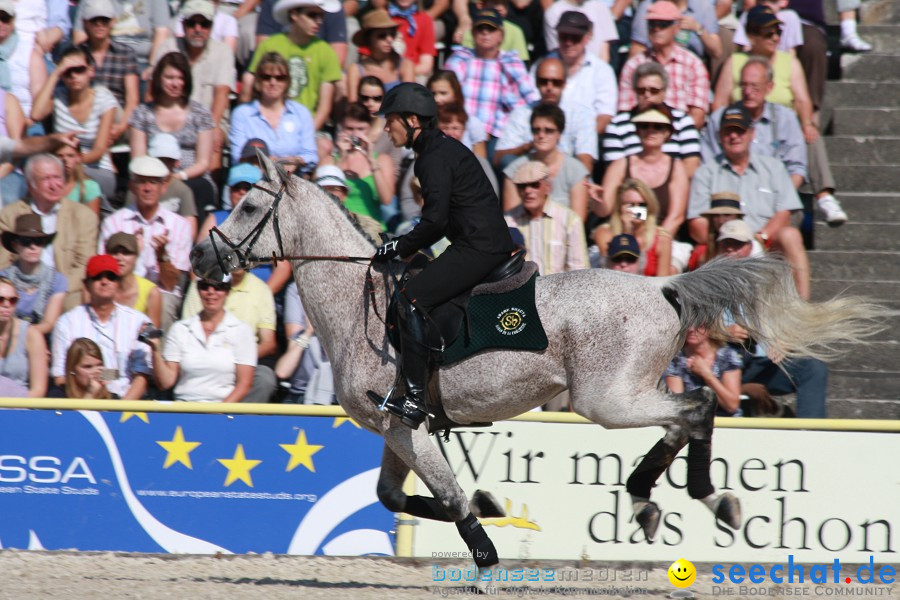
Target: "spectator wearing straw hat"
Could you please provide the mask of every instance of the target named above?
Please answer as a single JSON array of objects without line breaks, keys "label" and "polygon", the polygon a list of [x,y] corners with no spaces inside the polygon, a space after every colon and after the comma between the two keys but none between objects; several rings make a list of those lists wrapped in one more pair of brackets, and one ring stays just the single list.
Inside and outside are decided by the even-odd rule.
[{"label": "spectator wearing straw hat", "polygon": [[[710,197],[710,207],[700,215],[709,223],[709,233],[706,243],[697,245],[692,253],[688,269],[692,270],[697,268],[718,254],[717,244],[719,232],[724,224],[732,220],[743,219],[744,213],[741,209],[741,198],[737,193],[729,191],[714,192]],[[764,254],[764,248],[755,238],[752,242],[752,256],[758,256]]]},{"label": "spectator wearing straw hat", "polygon": [[549,173],[546,165],[537,161],[528,161],[517,169],[512,178],[521,201],[519,205],[506,212],[507,226],[518,228],[524,235],[528,259],[537,263],[541,275],[545,275],[589,268],[583,221],[574,211],[549,199],[550,188]]}]

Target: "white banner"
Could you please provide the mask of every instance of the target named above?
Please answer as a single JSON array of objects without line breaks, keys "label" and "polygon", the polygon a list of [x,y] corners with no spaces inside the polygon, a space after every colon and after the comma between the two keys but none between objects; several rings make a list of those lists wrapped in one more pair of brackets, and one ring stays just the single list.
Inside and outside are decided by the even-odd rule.
[{"label": "white banner", "polygon": [[[487,430],[453,432],[449,443],[438,442],[468,496],[478,489],[490,491],[507,509],[507,518],[482,521],[503,559],[620,560],[671,561],[681,557],[700,562],[785,562],[828,563],[839,557],[842,563],[896,562],[900,521],[900,435],[883,433],[718,429],[714,432],[712,480],[718,491],[731,491],[742,501],[743,527],[737,532],[716,521],[707,507],[689,497],[686,490],[686,449],[660,479],[652,495],[663,513],[654,544],[648,544],[633,517],[631,503],[624,484],[636,464],[662,435],[662,429],[607,431],[595,425],[515,422],[502,422]],[[464,549],[452,525],[420,519],[414,535],[413,556],[434,557]],[[419,481],[416,493],[431,495]]]}]

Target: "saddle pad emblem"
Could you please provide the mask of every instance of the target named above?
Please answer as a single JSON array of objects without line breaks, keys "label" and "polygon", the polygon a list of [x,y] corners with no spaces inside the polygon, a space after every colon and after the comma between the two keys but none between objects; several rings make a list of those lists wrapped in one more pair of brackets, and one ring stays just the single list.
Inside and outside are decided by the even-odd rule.
[{"label": "saddle pad emblem", "polygon": [[523,331],[526,325],[525,320],[526,313],[522,309],[515,307],[511,307],[505,309],[498,314],[497,318],[498,322],[495,327],[500,334],[510,336],[515,335]]}]

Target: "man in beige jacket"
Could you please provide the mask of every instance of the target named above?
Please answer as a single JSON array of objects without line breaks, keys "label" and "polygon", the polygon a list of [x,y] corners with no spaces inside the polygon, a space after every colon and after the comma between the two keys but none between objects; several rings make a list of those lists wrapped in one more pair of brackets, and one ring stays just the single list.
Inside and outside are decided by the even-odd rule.
[{"label": "man in beige jacket", "polygon": [[[25,174],[28,187],[28,197],[3,207],[0,211],[0,230],[13,231],[16,217],[32,212],[41,216],[43,230],[48,233],[56,232],[56,238],[45,249],[41,260],[67,277],[69,288],[64,309],[69,310],[81,303],[82,281],[87,260],[96,253],[98,230],[98,218],[88,207],[63,198],[65,181],[63,165],[55,156],[48,154],[36,154],[29,159],[25,167]],[[16,257],[5,249],[0,249],[0,268],[7,268]]]}]

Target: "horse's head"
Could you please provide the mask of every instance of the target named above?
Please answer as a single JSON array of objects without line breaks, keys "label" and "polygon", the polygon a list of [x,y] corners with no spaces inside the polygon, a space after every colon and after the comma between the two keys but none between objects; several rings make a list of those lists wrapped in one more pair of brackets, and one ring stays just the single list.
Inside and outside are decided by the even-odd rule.
[{"label": "horse's head", "polygon": [[221,226],[213,228],[208,238],[197,244],[191,253],[191,261],[194,272],[200,277],[221,281],[225,274],[238,269],[248,269],[274,254],[279,257],[283,255],[282,226],[279,217],[279,206],[291,180],[290,175],[266,156],[257,151],[264,177],[244,197]]}]

